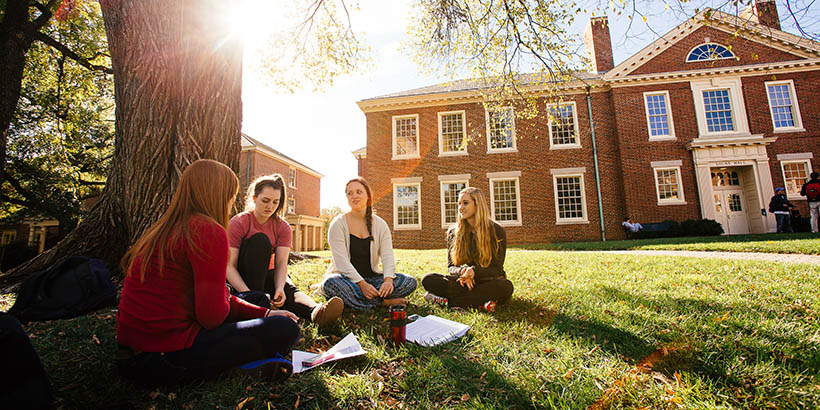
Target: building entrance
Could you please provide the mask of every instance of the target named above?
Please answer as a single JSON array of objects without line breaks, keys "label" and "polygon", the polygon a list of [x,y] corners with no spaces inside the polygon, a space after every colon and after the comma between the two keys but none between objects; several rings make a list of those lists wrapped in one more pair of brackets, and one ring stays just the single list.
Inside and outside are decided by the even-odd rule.
[{"label": "building entrance", "polygon": [[749,223],[749,217],[747,209],[747,204],[742,183],[743,173],[741,169],[731,168],[716,168],[711,171],[715,211],[715,220],[721,224],[725,234],[747,234],[750,232]]}]

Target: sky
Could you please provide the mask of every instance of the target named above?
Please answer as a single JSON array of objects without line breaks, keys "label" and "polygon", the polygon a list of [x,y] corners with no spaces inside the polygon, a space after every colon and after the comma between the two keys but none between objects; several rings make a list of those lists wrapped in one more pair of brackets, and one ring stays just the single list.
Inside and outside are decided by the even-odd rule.
[{"label": "sky", "polygon": [[[344,187],[345,182],[357,175],[357,163],[351,152],[366,145],[366,120],[355,102],[368,98],[448,81],[447,75],[424,75],[401,49],[411,13],[411,0],[358,0],[359,10],[350,12],[353,29],[372,48],[373,68],[370,72],[345,76],[335,80],[333,86],[324,88],[321,92],[298,90],[293,93],[267,85],[263,74],[253,69],[246,63],[243,73],[243,132],[322,174],[320,207],[325,208],[336,206],[347,209]],[[684,21],[666,10],[663,2],[651,2],[656,5],[647,10],[649,28],[638,19],[630,28],[627,16],[608,13],[614,56],[616,65]],[[241,24],[245,33],[245,56],[247,62],[263,43],[253,40],[263,38],[267,30],[273,30],[281,23],[273,20],[278,13],[279,2],[274,0],[244,0],[247,7],[242,16]],[[581,37],[591,14],[579,16],[569,31]],[[778,0],[778,9],[782,20],[786,13],[784,4]],[[820,4],[809,11],[820,16]],[[794,33],[793,25],[786,22],[784,29]]]}]

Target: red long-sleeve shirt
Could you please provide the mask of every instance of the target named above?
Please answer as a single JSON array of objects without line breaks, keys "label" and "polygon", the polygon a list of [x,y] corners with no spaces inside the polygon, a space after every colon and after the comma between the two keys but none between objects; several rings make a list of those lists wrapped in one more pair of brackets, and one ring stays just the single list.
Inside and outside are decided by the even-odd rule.
[{"label": "red long-sleeve shirt", "polygon": [[191,248],[183,237],[166,245],[165,259],[161,277],[159,273],[159,257],[155,254],[145,272],[144,281],[140,281],[139,271],[143,260],[137,259],[125,280],[117,316],[117,339],[120,344],[142,352],[167,352],[189,348],[201,328],[212,329],[228,321],[243,320],[264,317],[267,309],[250,304],[229,294],[226,284],[226,269],[228,261],[228,242],[225,229],[211,220],[195,216],[190,219],[189,225],[191,236],[199,251]]}]

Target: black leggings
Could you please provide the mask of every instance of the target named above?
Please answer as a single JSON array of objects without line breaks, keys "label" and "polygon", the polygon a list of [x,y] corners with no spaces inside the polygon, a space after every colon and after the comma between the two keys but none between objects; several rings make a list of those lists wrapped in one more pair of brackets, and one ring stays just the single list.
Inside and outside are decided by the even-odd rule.
[{"label": "black leggings", "polygon": [[287,356],[301,337],[299,325],[289,318],[280,315],[266,318],[223,324],[212,330],[200,329],[190,348],[171,352],[145,352],[128,356],[128,348],[122,348],[127,356],[117,361],[121,375],[149,385],[164,385],[182,383],[214,375],[231,368],[262,359],[271,358],[278,354]]},{"label": "black leggings", "polygon": [[436,273],[431,273],[426,275],[422,279],[422,286],[430,293],[447,298],[450,306],[454,307],[479,308],[485,303],[491,300],[501,304],[507,303],[511,298],[513,291],[513,285],[508,279],[500,277],[484,280],[476,283],[472,290],[468,290],[466,286],[462,286],[456,280],[456,276],[447,276]]},{"label": "black leggings", "polygon": [[[268,237],[263,233],[257,233],[242,242],[239,249],[238,264],[237,268],[241,277],[251,291],[261,291],[269,294],[273,297],[275,290],[274,270],[268,269],[274,249]],[[304,319],[310,320],[313,307],[295,301],[294,294],[300,290],[288,280],[284,286],[285,302],[281,309],[289,311]],[[270,309],[270,305],[265,306],[256,298],[245,298],[245,300]]]}]

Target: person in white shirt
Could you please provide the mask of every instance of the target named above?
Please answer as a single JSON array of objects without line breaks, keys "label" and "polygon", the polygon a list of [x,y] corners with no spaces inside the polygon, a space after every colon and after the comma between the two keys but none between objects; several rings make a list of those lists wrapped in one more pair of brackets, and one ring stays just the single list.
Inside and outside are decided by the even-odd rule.
[{"label": "person in white shirt", "polygon": [[627,217],[622,223],[622,227],[623,226],[630,232],[634,233],[638,232],[643,229],[643,227],[640,223],[636,222],[633,222],[631,218]]}]

